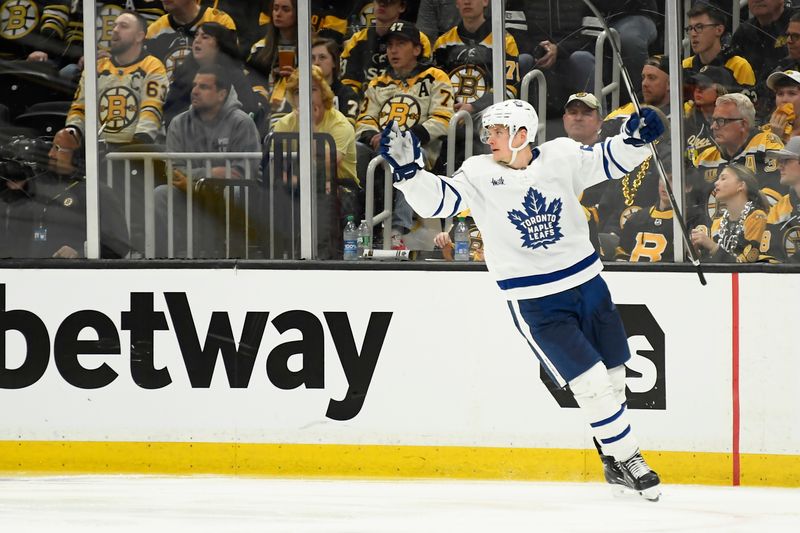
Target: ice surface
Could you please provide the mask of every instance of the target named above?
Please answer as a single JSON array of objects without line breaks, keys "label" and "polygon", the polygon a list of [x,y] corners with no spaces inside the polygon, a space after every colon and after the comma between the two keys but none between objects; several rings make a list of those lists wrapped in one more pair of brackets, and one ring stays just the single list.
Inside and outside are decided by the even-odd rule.
[{"label": "ice surface", "polygon": [[0,477],[0,532],[131,532],[156,531],[298,533],[337,532],[355,533],[486,532],[695,532],[800,532],[800,489],[787,489],[666,485],[660,503],[650,503],[634,497],[617,498],[607,485],[592,483],[547,483],[488,481],[408,481],[314,480],[229,477],[70,476],[66,477]]}]

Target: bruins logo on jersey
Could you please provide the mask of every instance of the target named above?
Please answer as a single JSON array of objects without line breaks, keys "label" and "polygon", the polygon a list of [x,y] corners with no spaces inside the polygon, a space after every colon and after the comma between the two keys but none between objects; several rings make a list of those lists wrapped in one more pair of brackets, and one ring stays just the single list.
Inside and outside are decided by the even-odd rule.
[{"label": "bruins logo on jersey", "polygon": [[108,50],[111,45],[111,36],[116,18],[124,11],[119,5],[111,5],[105,4],[96,12],[96,24],[98,43],[98,48]]},{"label": "bruins logo on jersey", "polygon": [[709,217],[712,220],[718,216],[718,207],[717,202],[713,191],[708,195],[707,204],[707,209]]},{"label": "bruins logo on jersey", "polygon": [[105,130],[109,133],[117,133],[130,126],[135,123],[138,118],[139,110],[139,102],[137,97],[133,90],[124,86],[116,86],[105,91],[100,95],[99,104],[99,114],[100,122],[105,125]]},{"label": "bruins logo on jersey", "polygon": [[620,228],[623,228],[625,224],[632,215],[642,209],[640,206],[633,205],[625,208],[622,212],[620,216],[619,222]]},{"label": "bruins logo on jersey", "polygon": [[398,94],[386,101],[381,108],[379,115],[379,124],[382,129],[393,120],[397,122],[399,127],[404,131],[409,129],[419,122],[421,115],[421,110],[419,102],[412,96],[405,94]]},{"label": "bruins logo on jersey", "polygon": [[177,37],[171,44],[163,62],[166,70],[168,81],[172,82],[174,78],[174,72],[190,54],[191,52],[190,44],[188,39],[184,37]]},{"label": "bruins logo on jersey", "polygon": [[359,22],[362,27],[372,27],[375,17],[374,16],[374,2],[369,2],[362,8],[359,14]]},{"label": "bruins logo on jersey", "polygon": [[40,17],[39,8],[35,1],[31,0],[6,0],[0,7],[0,37],[10,40],[20,39],[28,35],[37,27]]},{"label": "bruins logo on jersey", "polygon": [[483,97],[487,93],[488,88],[486,72],[481,68],[475,65],[460,65],[454,69],[449,74],[451,83],[454,89],[456,102],[467,103],[471,103]]},{"label": "bruins logo on jersey", "polygon": [[784,231],[783,245],[786,257],[790,257],[798,251],[800,244],[800,226],[796,225]]}]

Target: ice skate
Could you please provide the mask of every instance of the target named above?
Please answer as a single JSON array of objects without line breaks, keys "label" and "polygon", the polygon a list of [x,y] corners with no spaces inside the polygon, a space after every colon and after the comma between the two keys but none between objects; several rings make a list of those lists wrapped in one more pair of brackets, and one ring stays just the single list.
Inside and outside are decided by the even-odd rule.
[{"label": "ice skate", "polygon": [[660,485],[660,479],[657,473],[650,468],[647,464],[638,449],[637,452],[627,460],[615,462],[617,466],[623,475],[623,479],[617,485],[621,490],[618,494],[623,495],[630,492],[635,493],[647,500],[655,502],[659,500],[661,494]]},{"label": "ice skate", "polygon": [[609,455],[605,455],[602,451],[596,439],[593,439],[596,448],[603,465],[605,481],[612,485],[626,485],[624,474],[615,458]]}]

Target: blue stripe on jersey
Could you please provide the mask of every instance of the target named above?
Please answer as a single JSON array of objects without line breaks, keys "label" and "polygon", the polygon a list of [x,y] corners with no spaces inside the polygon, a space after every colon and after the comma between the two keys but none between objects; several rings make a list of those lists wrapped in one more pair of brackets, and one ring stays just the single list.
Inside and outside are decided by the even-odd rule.
[{"label": "blue stripe on jersey", "polygon": [[511,278],[497,281],[498,286],[503,290],[541,285],[561,280],[578,273],[592,265],[600,259],[597,253],[593,251],[589,256],[569,267],[553,272],[515,278]]},{"label": "blue stripe on jersey", "polygon": [[628,171],[619,164],[615,159],[611,150],[611,144],[609,139],[608,148],[608,154],[611,160],[617,168],[621,171],[623,175],[628,173]]},{"label": "blue stripe on jersey", "polygon": [[610,444],[619,441],[630,433],[631,429],[630,424],[621,432],[615,436],[604,439],[600,439],[602,444]]},{"label": "blue stripe on jersey", "polygon": [[611,180],[613,177],[609,171],[608,162],[608,158],[606,155],[607,148],[609,141],[609,139],[602,143],[601,148],[603,158],[603,165],[605,173],[607,179]]},{"label": "blue stripe on jersey", "polygon": [[454,208],[453,212],[448,216],[452,216],[458,213],[460,210],[459,208],[462,200],[461,196],[456,189],[449,184],[443,179],[440,179],[442,186],[442,198],[437,210],[433,213],[432,217],[437,217],[441,212],[444,206],[445,201],[446,197],[446,187],[450,189],[456,195],[457,199]]},{"label": "blue stripe on jersey", "polygon": [[597,422],[590,423],[591,428],[596,428],[605,425],[609,424],[614,421],[618,419],[623,413],[627,403],[623,403],[618,411],[612,416]]}]

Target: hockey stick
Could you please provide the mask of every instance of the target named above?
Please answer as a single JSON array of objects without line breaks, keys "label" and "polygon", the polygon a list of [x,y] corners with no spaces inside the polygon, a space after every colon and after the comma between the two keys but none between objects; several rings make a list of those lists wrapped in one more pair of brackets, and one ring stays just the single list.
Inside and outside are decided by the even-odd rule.
[{"label": "hockey stick", "polygon": [[[695,266],[701,285],[706,285],[707,283],[701,267],[699,259],[690,240],[683,216],[679,208],[670,182],[667,178],[664,166],[655,149],[655,145],[652,141],[649,145],[653,160],[656,164],[660,178],[668,194],[674,215],[678,220],[683,239],[687,246],[688,253],[691,263]],[[620,71],[637,114],[641,115],[641,106],[633,86],[632,80],[628,71],[622,60],[621,52],[604,18],[591,0],[582,0],[600,22],[609,38],[614,57],[620,66]]]}]

